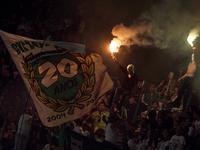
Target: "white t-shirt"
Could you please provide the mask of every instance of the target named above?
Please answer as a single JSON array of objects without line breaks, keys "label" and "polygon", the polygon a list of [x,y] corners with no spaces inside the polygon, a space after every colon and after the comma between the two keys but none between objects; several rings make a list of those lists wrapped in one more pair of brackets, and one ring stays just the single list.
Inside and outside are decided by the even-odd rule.
[{"label": "white t-shirt", "polygon": [[127,143],[130,150],[131,149],[134,147],[134,141],[135,140],[131,139],[130,140],[129,139]]},{"label": "white t-shirt", "polygon": [[181,146],[186,144],[186,141],[184,136],[179,136],[176,135],[172,136],[172,137],[170,141],[170,145],[169,150],[181,150]]},{"label": "white t-shirt", "polygon": [[195,120],[194,124],[196,133],[199,134],[200,134],[200,121],[196,120]]},{"label": "white t-shirt", "polygon": [[50,150],[51,149],[51,145],[50,144],[46,144],[42,150]]},{"label": "white t-shirt", "polygon": [[103,142],[102,139],[98,138],[98,139],[95,140],[99,142],[102,143]]},{"label": "white t-shirt", "polygon": [[33,117],[25,113],[21,115],[19,120],[18,123],[18,128],[17,133],[18,133],[22,134],[27,135],[29,130],[30,125],[30,121],[32,120],[29,120]]},{"label": "white t-shirt", "polygon": [[85,131],[82,133],[85,137],[89,137],[90,135],[91,134],[87,131]]},{"label": "white t-shirt", "polygon": [[105,129],[105,140],[110,142],[115,145],[116,145],[117,141],[117,136],[116,129],[115,128],[111,129],[111,124],[113,123],[108,123]]},{"label": "white t-shirt", "polygon": [[82,127],[78,126],[75,126],[73,130],[74,131],[80,134],[83,134],[83,130]]},{"label": "white t-shirt", "polygon": [[166,141],[162,141],[157,144],[157,146],[156,150],[165,150],[165,146],[166,148],[168,145],[168,148],[170,144],[170,140]]},{"label": "white t-shirt", "polygon": [[192,127],[189,127],[188,135],[192,137],[194,137],[195,133],[195,131],[194,127],[190,126]]},{"label": "white t-shirt", "polygon": [[136,150],[145,150],[146,146],[146,143],[143,141],[139,141],[136,146],[135,149]]},{"label": "white t-shirt", "polygon": [[147,150],[151,150],[153,146],[154,148],[155,146],[155,141],[153,141],[151,145],[148,145],[149,139],[147,139],[142,142],[145,143],[146,147]]}]

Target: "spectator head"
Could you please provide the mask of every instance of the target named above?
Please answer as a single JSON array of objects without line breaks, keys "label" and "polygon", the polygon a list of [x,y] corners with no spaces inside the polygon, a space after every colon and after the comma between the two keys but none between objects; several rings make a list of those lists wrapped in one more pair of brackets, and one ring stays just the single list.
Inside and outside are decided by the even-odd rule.
[{"label": "spectator head", "polygon": [[155,84],[151,84],[149,88],[150,93],[153,93],[155,90],[155,86],[156,88]]},{"label": "spectator head", "polygon": [[12,121],[13,117],[13,111],[7,111],[6,116],[6,120],[11,121]]},{"label": "spectator head", "polygon": [[194,115],[193,113],[194,119],[199,120],[200,120],[200,110],[198,110],[194,111]]},{"label": "spectator head", "polygon": [[134,137],[133,132],[132,130],[127,130],[126,133],[126,139],[128,140],[133,139],[133,135]]},{"label": "spectator head", "polygon": [[143,80],[139,80],[137,84],[138,89],[139,88],[142,88],[143,86]]},{"label": "spectator head", "polygon": [[26,107],[26,113],[30,115],[34,114],[33,113],[33,108],[31,106],[27,106],[29,107]]},{"label": "spectator head", "polygon": [[162,118],[160,117],[165,118],[165,113],[161,110],[162,111],[158,111],[157,115],[157,119]]},{"label": "spectator head", "polygon": [[193,117],[191,112],[185,112],[184,118],[187,119],[188,118],[192,118]]},{"label": "spectator head", "polygon": [[193,119],[191,118],[186,118],[185,123],[186,128],[187,127],[191,127],[193,122]]},{"label": "spectator head", "polygon": [[146,134],[147,138],[149,138],[150,139],[153,135],[154,132],[152,130],[148,130],[147,132],[147,136]]},{"label": "spectator head", "polygon": [[154,121],[156,118],[156,110],[151,110],[148,115],[149,117],[149,119],[150,121]]},{"label": "spectator head", "polygon": [[133,64],[129,64],[127,67],[127,70],[129,74],[134,74],[134,65]]},{"label": "spectator head", "polygon": [[23,29],[19,29],[17,32],[18,35],[24,36],[25,34],[25,30]]},{"label": "spectator head", "polygon": [[149,120],[146,118],[142,118],[140,124],[141,127],[143,128],[147,128],[147,127]]},{"label": "spectator head", "polygon": [[93,120],[94,119],[90,118],[88,119],[87,120],[87,125],[91,128],[93,125]]},{"label": "spectator head", "polygon": [[181,124],[180,121],[176,120],[175,119],[173,126],[174,130],[175,129]]},{"label": "spectator head", "polygon": [[55,133],[57,134],[57,132],[58,134],[61,128],[61,126],[59,125],[56,126],[49,129],[51,130]]},{"label": "spectator head", "polygon": [[105,102],[100,102],[98,106],[98,110],[100,111],[104,111],[105,110],[105,106],[106,106]]},{"label": "spectator head", "polygon": [[16,130],[17,124],[16,126],[16,122],[12,121],[9,125],[8,129],[9,128],[11,130]]},{"label": "spectator head", "polygon": [[77,119],[73,122],[75,122],[77,126],[82,126],[83,122],[80,118]]},{"label": "spectator head", "polygon": [[165,131],[164,129],[162,133],[163,137],[163,138],[165,141],[170,139],[169,130],[165,129]]},{"label": "spectator head", "polygon": [[158,118],[158,126],[163,126],[165,122],[165,119],[163,117],[159,117],[161,118]]},{"label": "spectator head", "polygon": [[91,131],[91,129],[88,125],[88,124],[85,123],[85,125],[84,123],[82,127],[83,131]]},{"label": "spectator head", "polygon": [[177,116],[176,120],[180,122],[180,123],[184,121],[185,119],[185,118],[181,116]]},{"label": "spectator head", "polygon": [[6,67],[5,69],[4,67],[3,76],[9,76],[11,73],[10,67]]},{"label": "spectator head", "polygon": [[156,101],[155,100],[152,104],[152,108],[155,110],[157,110],[157,109],[159,105],[160,104]]},{"label": "spectator head", "polygon": [[11,139],[13,138],[15,134],[15,130],[12,130],[8,129],[7,134],[8,134],[8,138]]},{"label": "spectator head", "polygon": [[129,104],[134,104],[135,103],[135,99],[134,96],[131,96],[129,99]]},{"label": "spectator head", "polygon": [[182,126],[178,126],[176,129],[176,135],[178,136],[182,135],[184,130]]},{"label": "spectator head", "polygon": [[193,112],[198,109],[197,108],[196,106],[188,106],[188,112],[193,113],[195,113]]},{"label": "spectator head", "polygon": [[103,141],[103,140],[105,137],[105,131],[102,129],[98,129],[94,134],[94,136],[95,140],[100,139]]},{"label": "spectator head", "polygon": [[146,133],[144,132],[139,132],[137,137],[138,141],[143,141],[145,139],[146,135]]},{"label": "spectator head", "polygon": [[170,89],[175,90],[176,86],[176,83],[174,79],[171,84]]}]

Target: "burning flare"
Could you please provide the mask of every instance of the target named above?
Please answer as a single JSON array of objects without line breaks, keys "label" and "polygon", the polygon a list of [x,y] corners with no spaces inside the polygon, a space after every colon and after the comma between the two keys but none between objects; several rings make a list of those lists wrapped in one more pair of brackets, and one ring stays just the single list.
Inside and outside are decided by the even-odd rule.
[{"label": "burning flare", "polygon": [[191,46],[192,48],[193,46],[193,41],[199,36],[196,30],[192,30],[189,35],[187,39],[187,40]]},{"label": "burning flare", "polygon": [[188,36],[187,40],[189,44],[193,47],[192,41],[193,42],[194,41],[194,37],[190,36]]},{"label": "burning flare", "polygon": [[110,48],[111,53],[115,52],[119,52],[119,47],[121,46],[121,42],[117,39],[116,38],[112,40],[109,46]]}]

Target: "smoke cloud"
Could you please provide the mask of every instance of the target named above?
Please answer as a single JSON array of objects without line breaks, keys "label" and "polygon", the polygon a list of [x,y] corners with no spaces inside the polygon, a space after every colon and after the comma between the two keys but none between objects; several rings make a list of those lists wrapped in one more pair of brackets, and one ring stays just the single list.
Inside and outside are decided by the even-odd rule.
[{"label": "smoke cloud", "polygon": [[189,36],[193,37],[194,41],[198,36],[199,38],[200,28],[200,23],[198,23],[194,29],[190,30]]},{"label": "smoke cloud", "polygon": [[[200,29],[200,25],[198,17],[199,12],[199,2],[195,0],[190,1],[180,0],[162,0],[162,2],[158,4],[153,6],[149,11],[147,11],[139,16],[136,21],[134,21],[132,25],[126,26],[122,23],[113,27],[112,31],[112,35],[116,38],[121,41],[122,45],[130,46],[131,45],[148,46],[153,45],[160,49],[172,48],[173,46],[177,46],[182,44],[187,41],[188,33],[193,34],[195,33],[197,38]],[[191,29],[191,33],[190,32]]]}]

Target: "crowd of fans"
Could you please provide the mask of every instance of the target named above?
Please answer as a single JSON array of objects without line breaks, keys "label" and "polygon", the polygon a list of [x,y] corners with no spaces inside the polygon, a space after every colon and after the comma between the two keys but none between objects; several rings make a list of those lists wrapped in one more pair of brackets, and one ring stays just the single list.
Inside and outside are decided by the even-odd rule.
[{"label": "crowd of fans", "polygon": [[[157,86],[154,84],[147,84],[143,85],[143,81],[139,80],[129,96],[127,96],[123,102],[122,107],[118,107],[121,99],[120,95],[117,95],[114,102],[110,97],[110,93],[105,94],[99,101],[97,105],[88,113],[76,120],[68,122],[56,127],[50,128],[43,126],[34,107],[34,105],[14,63],[13,62],[6,47],[0,38],[0,109],[1,145],[1,149],[8,150],[14,149],[19,150],[23,145],[27,135],[29,138],[27,148],[28,150],[53,149],[64,149],[65,141],[65,129],[66,127],[82,135],[102,143],[106,145],[110,145],[114,148],[119,148],[129,150],[185,150],[196,150],[200,149],[200,118],[199,97],[194,90],[185,109],[181,106],[175,109],[170,102],[173,102],[177,96],[180,84],[174,77],[169,88],[170,75]],[[35,0],[28,3],[20,3],[18,8],[12,10],[9,16],[2,17],[0,25],[0,29],[8,32],[35,39],[45,39],[51,34],[52,40],[69,42],[74,41],[84,43],[84,35],[87,34],[87,26],[88,20],[84,13],[80,11],[67,12],[59,14],[57,3],[62,3],[65,1],[43,0]],[[31,133],[29,134],[30,123],[33,116],[34,118]],[[5,8],[0,11],[6,11]],[[49,9],[42,9],[44,7]]]}]

